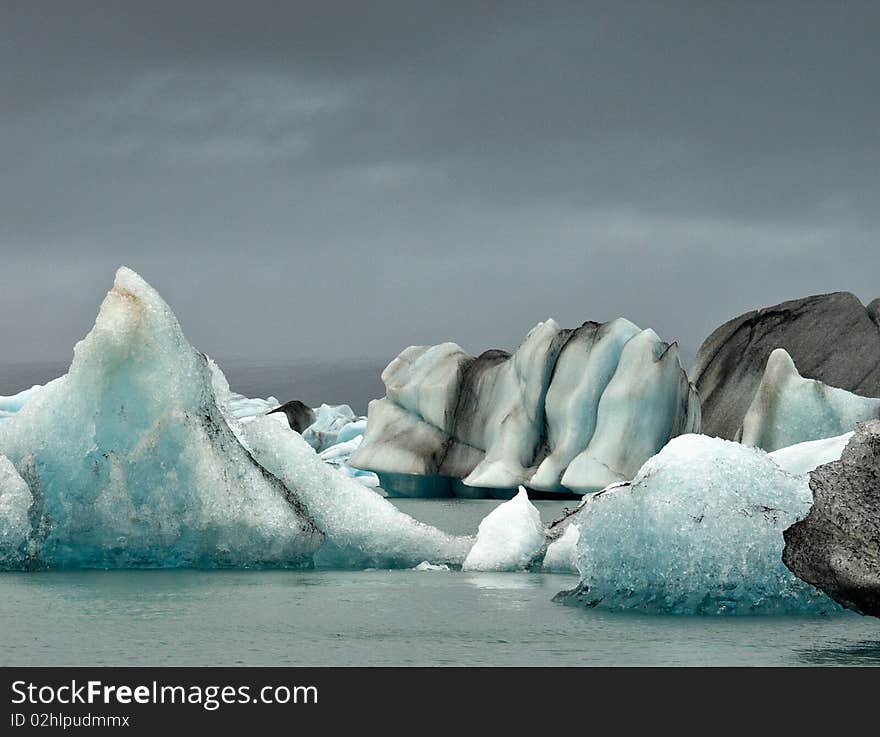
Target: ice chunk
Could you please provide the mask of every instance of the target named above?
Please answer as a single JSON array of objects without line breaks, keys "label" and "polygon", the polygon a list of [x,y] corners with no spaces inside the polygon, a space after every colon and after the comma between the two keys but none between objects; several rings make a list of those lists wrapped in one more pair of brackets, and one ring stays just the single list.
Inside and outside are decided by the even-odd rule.
[{"label": "ice chunk", "polygon": [[237,431],[258,462],[279,478],[290,488],[295,489],[320,529],[324,531],[327,541],[315,558],[317,565],[364,567],[412,567],[425,560],[459,566],[473,543],[473,538],[451,536],[435,528],[417,521],[400,511],[379,495],[339,473],[319,458],[311,447],[297,434],[290,431],[283,417],[268,415],[242,424]]},{"label": "ice chunk", "polygon": [[[612,480],[627,479],[672,436],[700,429],[699,400],[679,362],[677,346],[664,344],[653,331],[642,331],[624,318],[605,324],[587,323],[575,330],[563,330],[551,319],[534,327],[513,355],[493,349],[473,359],[454,343],[406,348],[382,373],[387,396],[370,404],[365,440],[349,461],[353,466],[377,472],[389,494],[403,496],[426,492],[473,496],[508,494],[520,484],[551,493],[596,491]],[[577,465],[566,477],[570,463]]]},{"label": "ice chunk", "polygon": [[638,327],[623,317],[603,324],[588,322],[574,332],[565,345],[555,366],[552,382],[547,392],[545,406],[549,452],[528,484],[535,489],[550,491],[562,490],[561,478],[571,461],[586,448],[594,434],[600,398],[614,375],[624,346],[631,338],[640,332]]},{"label": "ice chunk", "polygon": [[806,474],[822,465],[839,459],[853,433],[849,432],[832,438],[803,442],[774,451],[767,455],[782,468],[792,474]]},{"label": "ice chunk", "polygon": [[741,442],[770,451],[807,441],[833,437],[852,431],[856,423],[880,417],[880,398],[868,398],[800,376],[792,359],[784,349],[776,349],[771,353],[756,393],[746,413],[741,430]]},{"label": "ice chunk", "polygon": [[[350,439],[343,442],[338,442],[320,453],[321,460],[336,468],[341,472],[369,488],[377,488],[380,480],[376,474],[351,467],[348,463],[350,456],[359,446],[363,439],[361,435],[356,435]],[[359,423],[350,423],[354,425]]]},{"label": "ice chunk", "polygon": [[0,395],[0,423],[10,418],[20,411],[27,401],[37,395],[43,389],[43,385],[35,385],[30,388],[23,390],[13,395],[7,396]]},{"label": "ice chunk", "polygon": [[418,571],[422,571],[437,572],[441,571],[445,572],[450,570],[449,566],[444,564],[438,565],[434,565],[428,561],[424,561],[419,564],[412,569]]},{"label": "ice chunk", "polygon": [[808,512],[811,500],[806,477],[789,474],[778,467],[763,451],[720,439],[697,435],[686,435],[675,439],[641,468],[631,484],[619,485],[588,498],[572,521],[579,526],[577,562],[582,584],[565,598],[590,606],[683,614],[758,614],[834,611],[839,608],[830,599],[793,576],[782,563],[783,530]]},{"label": "ice chunk", "polygon": [[31,525],[30,511],[33,503],[33,497],[27,483],[23,480],[10,460],[4,456],[0,456],[0,570],[20,567],[27,564],[32,554],[30,547]]},{"label": "ice chunk", "polygon": [[568,524],[562,535],[548,545],[542,564],[544,570],[552,572],[565,572],[577,573],[576,557],[577,553],[577,545],[580,534],[578,524]]},{"label": "ice chunk", "polygon": [[303,431],[302,436],[316,451],[320,452],[339,442],[338,435],[345,427],[362,419],[357,417],[349,405],[340,405],[334,406],[323,404],[313,412],[315,412],[315,421]]},{"label": "ice chunk", "polygon": [[188,344],[174,315],[158,294],[135,273],[122,267],[102,305],[94,327],[76,347],[68,374],[46,386],[0,429],[0,452],[9,458],[28,485],[38,506],[31,514],[30,538],[38,564],[55,567],[167,567],[292,566],[308,564],[322,538],[296,493],[258,465],[236,439],[216,402],[209,361]]},{"label": "ice chunk", "polygon": [[699,430],[699,401],[680,363],[677,345],[664,343],[652,329],[640,332],[626,343],[613,376],[599,401],[595,432],[585,450],[572,461],[562,478],[562,485],[579,493],[593,492],[613,483],[631,479],[645,461],[659,451],[672,437]]},{"label": "ice chunk", "polygon": [[465,560],[461,570],[482,571],[512,571],[525,569],[539,557],[546,543],[546,532],[538,511],[529,500],[526,490],[520,486],[518,494],[494,509],[479,524],[477,539]]},{"label": "ice chunk", "polygon": [[534,326],[510,360],[499,363],[483,374],[472,398],[463,397],[456,419],[456,436],[469,445],[486,449],[485,457],[462,482],[473,487],[510,488],[527,482],[534,472],[536,454],[544,429],[544,403],[555,363],[567,337],[553,319]]}]

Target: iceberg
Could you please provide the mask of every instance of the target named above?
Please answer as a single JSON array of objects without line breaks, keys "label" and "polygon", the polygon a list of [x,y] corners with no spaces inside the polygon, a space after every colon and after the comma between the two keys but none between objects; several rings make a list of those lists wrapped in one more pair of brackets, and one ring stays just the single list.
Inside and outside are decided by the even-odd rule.
[{"label": "iceberg", "polygon": [[0,571],[12,568],[26,567],[34,555],[30,544],[32,527],[31,510],[34,499],[29,487],[10,460],[4,456],[0,456]]},{"label": "iceberg", "polygon": [[[283,566],[309,566],[323,538],[296,492],[259,465],[235,437],[216,399],[209,360],[188,344],[173,313],[155,291],[133,271],[121,267],[89,334],[76,345],[69,372],[34,394],[10,420],[0,425],[0,450],[27,485],[32,497],[26,536],[31,565],[65,568]],[[3,497],[22,498],[22,487],[10,477],[6,466]],[[20,511],[9,514],[4,501],[4,529],[22,530]]]},{"label": "iceberg", "polygon": [[255,459],[289,488],[296,489],[311,517],[326,536],[326,542],[314,558],[317,566],[338,567],[411,568],[426,560],[436,564],[461,565],[473,542],[473,538],[453,536],[418,521],[400,511],[384,498],[353,480],[345,477],[321,459],[302,437],[290,431],[285,419],[275,415],[266,415],[238,425],[236,432]]},{"label": "iceberg", "polygon": [[[338,443],[345,442],[358,435],[362,435],[366,425],[366,418],[356,416],[352,409],[347,405],[331,405],[323,404],[313,411],[314,419],[302,432],[303,439],[319,453]],[[352,425],[358,425],[351,429]]]},{"label": "iceberg", "polygon": [[[265,414],[275,409],[279,403],[277,399],[271,396],[264,399],[260,398],[250,398],[234,392],[230,390],[222,399],[224,414],[235,419],[243,419]],[[219,396],[217,401],[221,401]]]},{"label": "iceberg", "polygon": [[839,459],[844,449],[854,433],[850,432],[835,437],[799,443],[791,446],[785,447],[769,453],[768,457],[784,470],[792,474],[799,475],[807,474],[819,466]]},{"label": "iceberg", "polygon": [[519,485],[547,495],[593,493],[613,481],[629,478],[673,436],[700,429],[700,402],[680,363],[677,345],[664,343],[652,330],[642,330],[623,318],[604,324],[589,322],[574,330],[562,329],[551,319],[536,325],[513,354],[490,349],[474,359],[454,343],[408,347],[382,373],[387,395],[370,403],[365,439],[349,460],[352,466],[377,473],[383,488],[394,496],[511,496]]},{"label": "iceberg", "polygon": [[832,600],[795,577],[782,563],[783,531],[809,511],[810,499],[807,477],[786,473],[761,450],[701,435],[686,435],[676,438],[642,467],[630,484],[619,484],[589,497],[568,521],[578,527],[577,564],[581,579],[579,587],[558,597],[565,602],[611,609],[680,614],[732,614],[825,613],[840,610]]},{"label": "iceberg", "polygon": [[480,522],[476,541],[462,564],[462,571],[511,571],[524,570],[540,559],[546,545],[546,532],[538,511],[529,500],[526,490],[520,486],[518,494],[494,509]]},{"label": "iceberg", "polygon": [[580,535],[580,530],[577,524],[568,524],[560,536],[549,544],[545,553],[542,565],[543,570],[550,572],[577,573],[577,545]]},{"label": "iceberg", "polygon": [[803,378],[798,372],[794,362],[784,349],[776,349],[770,354],[763,376],[743,421],[743,425],[739,434],[742,443],[771,451],[803,442],[834,437],[852,431],[856,423],[880,417],[880,399],[863,397],[841,389],[829,386],[819,381]]},{"label": "iceberg", "polygon": [[702,402],[702,433],[735,440],[763,375],[770,355],[775,349],[784,348],[791,357],[803,376],[866,397],[880,397],[880,298],[865,306],[853,293],[839,292],[801,298],[743,314],[721,325],[705,340],[698,350],[692,375]]},{"label": "iceberg", "polygon": [[27,401],[35,396],[43,389],[43,385],[35,385],[30,388],[9,396],[0,395],[0,424],[12,417],[21,410]]}]

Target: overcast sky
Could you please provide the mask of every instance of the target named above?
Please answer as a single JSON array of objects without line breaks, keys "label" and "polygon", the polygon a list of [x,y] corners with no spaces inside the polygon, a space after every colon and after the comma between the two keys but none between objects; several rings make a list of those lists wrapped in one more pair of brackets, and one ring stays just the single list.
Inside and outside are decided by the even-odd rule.
[{"label": "overcast sky", "polygon": [[880,3],[742,2],[471,3],[436,2],[53,2],[0,0],[0,362],[66,358],[90,326],[118,265],[129,265],[155,286],[172,306],[192,343],[221,360],[288,361],[389,359],[406,345],[454,340],[473,352],[494,346],[513,348],[533,324],[552,315],[565,327],[622,315],[681,343],[688,358],[712,328],[744,310],[807,294],[849,289],[866,301],[880,294]]}]

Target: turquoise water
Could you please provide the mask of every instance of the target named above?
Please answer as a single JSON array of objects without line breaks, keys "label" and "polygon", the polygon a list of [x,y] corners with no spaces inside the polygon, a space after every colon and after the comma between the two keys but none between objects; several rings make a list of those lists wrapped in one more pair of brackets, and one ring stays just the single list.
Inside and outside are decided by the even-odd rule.
[{"label": "turquoise water", "polygon": [[[615,665],[745,665],[880,664],[880,621],[848,613],[836,617],[684,618],[612,613],[566,607],[550,601],[557,592],[575,585],[576,576],[533,573],[491,573],[315,570],[311,571],[97,571],[0,574],[0,665],[527,665],[550,666]],[[473,533],[479,520],[499,502],[487,500],[395,500],[404,511],[456,533]],[[550,521],[569,503],[538,502],[544,520]]]}]

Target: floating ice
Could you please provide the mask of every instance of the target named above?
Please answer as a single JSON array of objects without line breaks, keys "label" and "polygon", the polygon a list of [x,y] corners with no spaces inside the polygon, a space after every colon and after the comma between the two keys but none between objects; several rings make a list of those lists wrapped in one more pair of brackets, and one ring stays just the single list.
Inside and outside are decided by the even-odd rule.
[{"label": "floating ice", "polygon": [[615,372],[600,398],[595,431],[586,449],[573,460],[561,478],[563,486],[580,493],[595,491],[613,483],[631,479],[646,460],[658,452],[671,438],[684,433],[699,431],[700,417],[699,400],[680,364],[677,345],[663,343],[651,329],[636,334],[624,346]]},{"label": "floating ice", "polygon": [[476,541],[465,560],[461,570],[482,571],[513,571],[525,569],[539,558],[546,542],[546,532],[538,511],[529,500],[526,490],[520,486],[518,494],[494,509],[480,522]]},{"label": "floating ice", "polygon": [[837,606],[817,590],[795,578],[782,564],[783,530],[808,512],[811,500],[807,478],[782,471],[763,451],[720,439],[697,435],[677,437],[641,468],[631,484],[619,485],[588,498],[571,521],[580,528],[576,562],[582,579],[579,588],[563,597],[590,606],[683,614],[739,614],[837,611]]},{"label": "floating ice", "polygon": [[550,572],[577,572],[577,545],[580,534],[578,524],[573,523],[566,526],[562,535],[548,545],[542,564],[543,569]]},{"label": "floating ice", "polygon": [[20,411],[27,401],[37,395],[43,389],[43,385],[35,385],[30,388],[9,396],[4,396],[0,395],[0,423],[6,421]]},{"label": "floating ice", "polygon": [[268,415],[240,425],[237,429],[239,436],[259,463],[297,492],[317,525],[327,535],[325,544],[315,557],[317,565],[363,567],[412,567],[425,560],[460,566],[473,542],[472,538],[451,536],[435,528],[417,521],[400,511],[382,497],[351,479],[345,477],[319,458],[315,452],[297,433],[291,432],[284,418],[277,415]]},{"label": "floating ice", "polygon": [[819,466],[839,459],[850,438],[854,435],[852,431],[835,437],[800,443],[779,449],[768,454],[771,459],[784,470],[795,475],[807,474]]},{"label": "floating ice", "polygon": [[76,347],[69,373],[38,391],[12,419],[0,426],[0,452],[10,459],[34,496],[27,539],[37,564],[54,567],[169,567],[292,566],[307,564],[322,538],[295,492],[258,465],[233,435],[215,400],[208,360],[188,344],[173,314],[156,292],[132,271],[122,268],[102,305],[93,329]]},{"label": "floating ice", "polygon": [[680,363],[676,344],[664,344],[652,330],[643,331],[621,318],[607,324],[587,323],[576,330],[562,330],[552,319],[536,325],[513,355],[492,349],[473,359],[454,343],[406,348],[382,373],[386,397],[370,403],[365,441],[351,458],[351,465],[379,473],[384,488],[394,495],[435,494],[476,496],[524,485],[544,492],[594,492],[612,481],[630,478],[642,463],[676,435],[700,430],[699,400]]},{"label": "floating ice", "polygon": [[0,455],[0,569],[17,568],[27,564],[33,554],[30,548],[31,521],[30,513],[33,502],[33,497],[29,488],[9,459]]},{"label": "floating ice", "polygon": [[880,400],[857,395],[842,389],[835,388],[818,381],[801,377],[788,353],[782,349],[776,349],[770,354],[763,376],[743,421],[741,442],[770,451],[807,441],[833,437],[852,431],[858,422],[880,417]]},{"label": "floating ice", "polygon": [[317,451],[320,452],[339,442],[349,439],[354,435],[346,435],[343,440],[339,440],[339,433],[349,426],[365,418],[358,418],[349,405],[340,405],[334,406],[323,404],[315,410],[315,421],[302,432],[303,439]]},{"label": "floating ice", "polygon": [[441,572],[445,572],[450,571],[449,566],[444,564],[439,565],[435,565],[427,561],[423,561],[412,569],[416,571]]},{"label": "floating ice", "polygon": [[[349,465],[350,456],[360,445],[363,439],[362,435],[356,435],[347,440],[338,442],[318,454],[321,460],[331,465],[341,472],[355,480],[359,483],[369,488],[378,488],[380,483],[378,476],[372,472],[360,470]],[[360,423],[351,423],[352,426]]]}]

